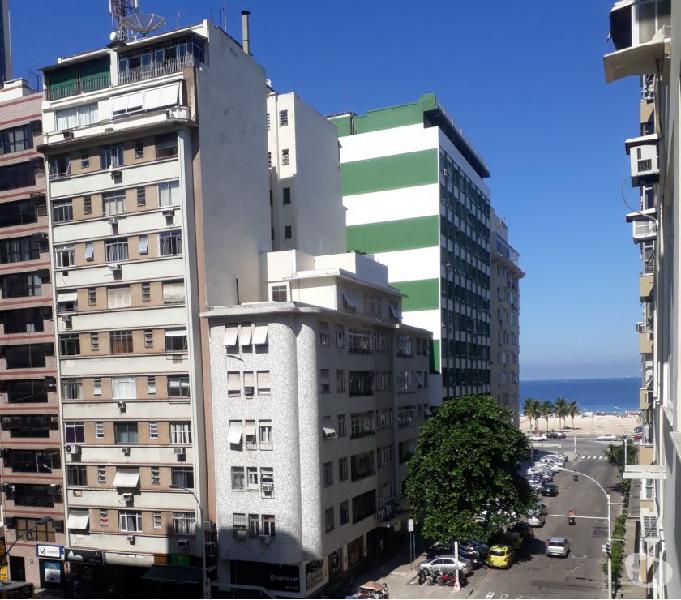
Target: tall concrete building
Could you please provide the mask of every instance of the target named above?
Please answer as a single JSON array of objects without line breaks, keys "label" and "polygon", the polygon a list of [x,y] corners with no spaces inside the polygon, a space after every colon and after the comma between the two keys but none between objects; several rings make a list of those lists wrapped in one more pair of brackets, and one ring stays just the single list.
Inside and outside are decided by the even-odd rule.
[{"label": "tall concrete building", "polygon": [[[679,376],[680,326],[678,275],[681,269],[679,254],[678,213],[681,199],[680,173],[678,168],[681,109],[678,90],[681,60],[681,4],[667,0],[651,0],[644,2],[620,1],[615,3],[610,13],[610,36],[616,49],[604,57],[606,81],[611,82],[631,75],[640,80],[640,97],[632,100],[638,107],[637,131],[625,141],[624,147],[630,159],[632,185],[639,193],[639,206],[626,216],[633,228],[633,240],[640,247],[641,267],[637,291],[642,304],[642,319],[636,326],[641,357],[640,406],[643,418],[643,433],[638,449],[638,464],[625,466],[624,477],[634,480],[639,488],[639,505],[629,512],[635,515],[638,507],[639,546],[634,565],[636,582],[647,587],[647,598],[675,598],[681,596],[681,538],[677,508],[681,481],[681,440],[679,436],[681,384]],[[628,527],[635,527],[637,523],[629,521]]]},{"label": "tall concrete building", "polygon": [[54,350],[53,298],[48,239],[48,211],[45,196],[44,160],[36,149],[42,141],[41,112],[42,94],[28,88],[24,80],[15,80],[0,84],[0,426],[2,437],[2,512],[4,516],[4,542],[11,551],[9,555],[9,578],[19,581],[30,581],[40,587],[61,583],[62,567],[59,547],[64,544],[61,444],[57,390],[57,368]]},{"label": "tall concrete building", "polygon": [[0,0],[0,83],[4,82],[12,78],[11,36],[10,23],[9,0]]},{"label": "tall concrete building", "polygon": [[319,596],[344,574],[371,559],[381,559],[407,531],[406,501],[402,496],[408,461],[415,449],[417,434],[430,406],[429,373],[430,332],[401,324],[401,294],[388,285],[388,270],[369,257],[353,253],[313,256],[297,250],[268,253],[264,302],[212,309],[203,315],[210,325],[213,397],[220,400],[213,404],[217,522],[219,547],[217,584],[221,591],[252,594],[262,591],[281,597]]},{"label": "tall concrete building", "polygon": [[500,403],[513,412],[514,422],[519,426],[519,389],[520,353],[519,330],[520,295],[520,279],[525,276],[519,265],[519,253],[509,244],[507,224],[492,209],[491,240],[491,320],[491,395]]},{"label": "tall concrete building", "polygon": [[207,324],[198,315],[212,305],[239,304],[261,298],[261,254],[271,249],[266,120],[266,84],[263,70],[233,39],[215,25],[203,23],[65,58],[45,69],[44,151],[49,172],[48,191],[56,300],[60,406],[65,445],[66,557],[83,582],[92,577],[92,567],[97,565],[97,584],[131,582],[155,565],[149,577],[169,566],[200,567],[204,532],[210,554],[212,525],[215,521],[212,410],[210,379]]},{"label": "tall concrete building", "polygon": [[404,294],[404,322],[433,332],[432,370],[442,374],[442,396],[446,398],[474,393],[490,394],[490,191],[484,180],[490,175],[486,164],[458,127],[437,102],[434,94],[426,94],[414,103],[370,111],[362,115],[350,113],[330,117],[337,127],[340,142],[343,201],[346,210],[348,249],[373,254],[379,262],[389,267],[390,283]]}]

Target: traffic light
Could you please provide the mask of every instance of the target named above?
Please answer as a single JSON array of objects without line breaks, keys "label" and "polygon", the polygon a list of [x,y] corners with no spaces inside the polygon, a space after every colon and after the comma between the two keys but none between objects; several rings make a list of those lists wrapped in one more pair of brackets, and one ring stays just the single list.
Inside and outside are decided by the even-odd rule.
[{"label": "traffic light", "polygon": [[612,554],[611,553],[611,549],[612,545],[609,541],[608,543],[602,545],[602,552],[603,552],[608,555]]}]

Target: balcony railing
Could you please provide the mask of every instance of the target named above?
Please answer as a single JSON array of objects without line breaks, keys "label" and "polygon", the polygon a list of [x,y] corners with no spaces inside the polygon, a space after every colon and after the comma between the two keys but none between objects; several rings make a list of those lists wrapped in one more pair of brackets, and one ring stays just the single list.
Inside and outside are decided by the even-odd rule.
[{"label": "balcony railing", "polygon": [[81,79],[77,79],[71,83],[65,83],[47,87],[46,92],[47,100],[53,101],[83,93],[93,92],[110,86],[110,73],[101,73],[103,74],[90,76]]},{"label": "balcony railing", "polygon": [[119,84],[126,84],[171,74],[182,70],[186,68],[192,68],[199,63],[192,54],[187,54],[185,57],[168,59],[161,62],[120,71],[119,76]]}]

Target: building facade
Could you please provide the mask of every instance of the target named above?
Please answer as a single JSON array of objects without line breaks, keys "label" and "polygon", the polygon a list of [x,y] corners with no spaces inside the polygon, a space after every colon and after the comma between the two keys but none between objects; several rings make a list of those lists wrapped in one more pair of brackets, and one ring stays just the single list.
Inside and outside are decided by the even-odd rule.
[{"label": "building facade", "polygon": [[[678,305],[679,241],[678,237],[679,183],[679,119],[681,115],[678,92],[681,52],[681,6],[676,2],[652,0],[647,2],[616,2],[610,13],[610,35],[616,50],[604,56],[605,75],[608,83],[631,75],[640,79],[638,133],[625,141],[625,149],[630,158],[632,186],[639,192],[639,206],[625,217],[632,225],[633,241],[640,247],[641,265],[638,289],[642,308],[642,319],[636,324],[641,358],[640,405],[643,423],[641,439],[638,446],[638,464],[625,466],[624,476],[640,485],[640,497],[638,509],[639,547],[630,578],[647,589],[647,598],[675,598],[681,596],[681,540],[677,508],[681,478],[681,449],[678,431],[680,422],[679,391],[679,309]],[[628,528],[638,525],[630,520]]]},{"label": "building facade", "polygon": [[414,103],[371,111],[363,115],[351,113],[330,117],[337,127],[341,149],[342,192],[346,215],[348,249],[374,254],[379,262],[389,267],[390,283],[404,294],[404,322],[433,332],[432,370],[442,374],[442,396],[446,398],[474,393],[489,394],[491,390],[490,371],[490,191],[484,180],[489,176],[488,167],[454,122],[438,104],[434,95],[428,93]]},{"label": "building facade", "polygon": [[491,395],[500,403],[513,412],[514,421],[518,426],[520,417],[519,400],[520,342],[519,338],[520,280],[524,275],[519,263],[519,254],[508,242],[508,225],[492,209],[491,240],[491,316],[492,320],[490,357],[491,373]]},{"label": "building facade", "polygon": [[44,161],[36,149],[42,141],[41,110],[42,94],[28,88],[24,80],[4,82],[0,90],[0,348],[0,421],[4,531],[4,542],[9,551],[9,578],[19,581],[30,581],[40,587],[61,583],[62,566],[59,554],[38,556],[36,545],[55,547],[64,544],[64,517],[62,485],[61,441],[57,392],[57,369],[54,348],[53,290],[48,241],[48,218],[45,191]]},{"label": "building facade", "polygon": [[429,374],[430,333],[400,324],[401,294],[388,285],[387,269],[370,258],[352,253],[314,257],[300,251],[272,252],[267,257],[267,302],[214,309],[205,313],[211,332],[213,407],[219,555],[218,586],[223,590],[265,590],[280,597],[308,597],[335,583],[343,573],[362,564],[368,558],[381,557],[407,529],[402,487],[407,475],[406,464],[415,449],[417,433],[430,405]]},{"label": "building facade", "polygon": [[237,304],[260,298],[260,254],[271,249],[268,197],[265,77],[262,69],[222,30],[206,22],[64,59],[45,70],[44,126],[54,279],[61,421],[64,437],[67,559],[85,581],[94,565],[98,565],[97,583],[129,581],[152,566],[200,566],[203,531],[210,551],[214,517],[212,420],[210,391],[202,384],[209,372],[207,327],[199,321],[199,312],[212,304]]}]

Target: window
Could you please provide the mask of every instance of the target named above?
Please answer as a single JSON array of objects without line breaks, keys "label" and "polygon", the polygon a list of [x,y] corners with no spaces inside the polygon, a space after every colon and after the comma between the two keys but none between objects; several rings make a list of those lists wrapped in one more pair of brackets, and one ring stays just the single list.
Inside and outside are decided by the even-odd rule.
[{"label": "window", "polygon": [[373,394],[373,383],[374,373],[370,371],[349,371],[349,396],[369,396]]},{"label": "window", "polygon": [[271,122],[271,116],[268,112],[267,115],[267,128],[268,132],[270,130]]},{"label": "window", "polygon": [[288,225],[287,224],[284,228],[284,235],[285,239],[291,239],[292,237],[292,226]]},{"label": "window", "polygon": [[376,505],[375,490],[371,490],[352,499],[352,507],[353,523],[357,523],[362,520],[376,513]]},{"label": "window", "polygon": [[161,182],[158,185],[159,207],[170,206],[178,206],[181,204],[179,183],[178,179],[173,181]]},{"label": "window", "polygon": [[75,254],[73,246],[59,246],[55,248],[55,266],[58,268],[66,268],[70,267],[75,266]]},{"label": "window", "polygon": [[136,193],[137,207],[144,207],[146,204],[146,191],[144,187],[137,187],[136,189]]},{"label": "window", "polygon": [[188,422],[175,422],[170,424],[170,428],[171,444],[184,445],[191,445],[192,439],[191,423],[187,421]]},{"label": "window", "polygon": [[272,301],[275,302],[285,302],[288,300],[287,287],[286,285],[273,285],[271,289]]},{"label": "window", "polygon": [[73,220],[73,216],[72,199],[67,200],[53,201],[53,219],[54,223],[68,222]]},{"label": "window", "polygon": [[279,122],[280,126],[288,126],[289,122],[288,117],[288,110],[284,109],[284,110],[279,111]]},{"label": "window", "polygon": [[358,438],[373,434],[375,430],[374,427],[374,415],[373,411],[366,411],[368,412],[356,413],[351,414],[351,438]]},{"label": "window", "polygon": [[156,422],[149,422],[148,425],[148,435],[149,439],[153,440],[157,440],[158,438],[158,423]]},{"label": "window", "polygon": [[267,155],[267,160],[268,168],[271,168],[272,166],[272,156],[271,152],[268,152]]},{"label": "window", "polygon": [[[60,156],[50,160],[49,165],[49,170],[50,178],[54,179],[70,175],[71,168],[69,156]],[[15,174],[20,175],[21,173],[15,171],[11,171],[7,174],[10,175]],[[32,171],[33,169],[33,165],[28,165]],[[4,187],[1,184],[0,187]]]},{"label": "window", "polygon": [[261,490],[263,498],[274,498],[273,468],[261,467],[260,472]]},{"label": "window", "polygon": [[104,438],[104,423],[102,422],[96,422],[95,425],[95,435],[97,439],[101,439]]},{"label": "window", "polygon": [[181,467],[171,467],[171,487],[193,489],[194,487],[194,477],[193,468]]},{"label": "window", "polygon": [[351,480],[354,482],[365,478],[375,474],[375,452],[371,449],[370,451],[359,453],[351,457]]},{"label": "window", "polygon": [[233,466],[231,469],[232,490],[245,490],[245,472],[244,467],[237,467]]},{"label": "window", "polygon": [[109,523],[109,521],[108,510],[104,509],[100,509],[99,512],[100,526],[103,527],[108,527]]},{"label": "window", "polygon": [[97,333],[90,333],[90,338],[91,350],[94,351],[99,351],[100,348],[99,343],[99,334]]},{"label": "window", "polygon": [[138,532],[142,531],[142,513],[139,511],[133,511],[121,510],[119,513],[119,526],[121,531],[128,532]]},{"label": "window", "polygon": [[124,287],[118,287],[108,288],[107,293],[107,307],[110,309],[114,309],[130,307],[132,304],[131,291],[130,287],[126,286]]},{"label": "window", "polygon": [[339,509],[340,517],[340,525],[346,525],[349,521],[349,501],[346,500],[340,503],[340,511]]},{"label": "window", "polygon": [[87,486],[87,467],[84,465],[67,465],[67,484],[70,486]]},{"label": "window", "polygon": [[92,200],[91,196],[87,195],[89,196],[84,196],[83,201],[83,214],[88,215],[92,214]]},{"label": "window", "polygon": [[153,330],[144,330],[143,333],[144,343],[144,347],[145,349],[149,349],[153,348]]},{"label": "window", "polygon": [[172,512],[172,532],[175,534],[193,536],[195,533],[195,514],[191,512]]},{"label": "window", "polygon": [[337,369],[336,372],[336,392],[346,392],[346,374],[345,370]]},{"label": "window", "polygon": [[174,256],[181,255],[182,251],[182,237],[181,230],[177,230],[160,232],[159,236],[160,244],[160,256]]},{"label": "window", "polygon": [[102,392],[102,382],[101,378],[97,378],[93,379],[93,395],[97,396],[101,396]]},{"label": "window", "polygon": [[162,516],[161,512],[153,512],[152,515],[152,521],[153,529],[161,529],[162,527]]},{"label": "window", "polygon": [[87,292],[88,302],[88,306],[92,306],[96,304],[96,288],[88,288]]},{"label": "window", "polygon": [[79,338],[79,334],[67,334],[60,336],[60,353],[63,355],[76,355],[80,354]]},{"label": "window", "polygon": [[143,158],[144,154],[144,143],[141,141],[136,141],[134,145],[134,158],[137,159]]},{"label": "window", "polygon": [[241,379],[240,372],[236,371],[232,371],[227,373],[227,386],[228,396],[232,397],[236,397],[241,395]]},{"label": "window", "polygon": [[330,392],[329,369],[320,369],[320,391],[323,395]]},{"label": "window", "polygon": [[86,169],[90,167],[90,156],[88,151],[85,150],[80,152],[80,163],[81,169]]},{"label": "window", "polygon": [[85,260],[89,262],[94,260],[94,242],[90,241],[87,241],[86,243],[84,255]]},{"label": "window", "polygon": [[172,133],[161,136],[157,136],[156,141],[156,158],[161,159],[172,158],[178,156],[178,141],[177,134]]},{"label": "window", "polygon": [[119,168],[123,165],[123,148],[121,144],[102,148],[100,151],[100,163],[102,169]]},{"label": "window", "polygon": [[134,444],[138,443],[138,426],[137,422],[114,422],[114,436],[116,444]]},{"label": "window", "polygon": [[106,482],[106,467],[104,466],[98,466],[97,469],[97,482],[100,484],[105,484]]},{"label": "window", "polygon": [[248,489],[259,489],[259,484],[258,471],[257,467],[246,467],[246,481]]},{"label": "window", "polygon": [[151,300],[151,284],[147,282],[141,284],[141,288],[142,302],[150,302]]},{"label": "window", "polygon": [[97,103],[93,102],[85,105],[55,111],[56,124],[57,130],[72,129],[83,126],[88,126],[98,121],[98,116]]},{"label": "window", "polygon": [[115,263],[128,260],[128,242],[126,238],[117,238],[119,239],[110,240],[105,242],[106,260],[109,263]]},{"label": "window", "polygon": [[116,354],[133,353],[133,339],[131,330],[124,330],[122,331],[113,331],[109,333],[110,341],[110,350],[112,354]]},{"label": "window", "polygon": [[140,234],[138,237],[138,251],[140,255],[148,255],[148,236],[145,234]]},{"label": "window", "polygon": [[275,517],[272,515],[262,515],[262,535],[264,536],[275,537]]},{"label": "window", "polygon": [[270,371],[257,371],[257,392],[259,396],[269,396],[271,393],[271,380]]},{"label": "window", "polygon": [[233,533],[234,537],[241,537],[246,535],[248,530],[247,527],[247,518],[246,514],[242,513],[233,513]]},{"label": "window", "polygon": [[282,149],[282,160],[281,158],[282,165],[289,165],[290,163],[290,154],[289,149]]},{"label": "window", "polygon": [[325,509],[325,530],[327,533],[333,530],[335,526],[334,507],[329,508]]},{"label": "window", "polygon": [[259,423],[259,430],[258,434],[260,446],[260,450],[272,450],[273,432],[272,422],[268,420],[261,420]]},{"label": "window", "polygon": [[337,417],[337,424],[338,422],[337,433],[338,437],[344,437],[347,435],[347,431],[346,414],[339,414]]},{"label": "window", "polygon": [[348,461],[347,457],[339,458],[339,480],[344,481],[348,479]]},{"label": "window", "polygon": [[291,191],[290,187],[285,187],[282,189],[283,195],[283,205],[287,205],[291,204]]},{"label": "window", "polygon": [[74,422],[70,423],[66,423],[64,426],[65,433],[64,438],[65,443],[84,443],[85,439],[84,430],[84,424],[81,422]]},{"label": "window", "polygon": [[112,397],[114,400],[127,399],[136,399],[136,388],[135,379],[131,377],[127,377],[123,378],[112,378]]},{"label": "window", "polygon": [[259,515],[255,514],[248,514],[248,535],[251,537],[259,537],[259,525],[260,519]]},{"label": "window", "polygon": [[190,392],[189,383],[189,375],[169,375],[167,379],[167,391],[169,397],[189,397]]},{"label": "window", "polygon": [[81,399],[82,395],[82,387],[80,379],[62,379],[61,386],[62,384],[62,396],[64,400],[76,400]]},{"label": "window", "polygon": [[156,394],[156,377],[154,376],[147,376],[147,394],[152,395],[152,394]]},{"label": "window", "polygon": [[160,485],[160,467],[158,466],[152,466],[151,469],[151,483],[154,485]]},{"label": "window", "polygon": [[39,523],[37,519],[25,518],[15,518],[15,535],[17,540],[28,539],[41,542],[55,542],[55,535],[54,524],[50,522],[46,524]]},{"label": "window", "polygon": [[176,304],[185,302],[185,290],[183,281],[177,282],[163,282],[163,300],[164,304]]},{"label": "window", "polygon": [[325,346],[329,346],[329,327],[328,323],[320,322],[319,325],[319,339],[320,345]]},{"label": "window", "polygon": [[328,487],[333,485],[333,463],[331,461],[323,463],[323,483],[324,487]]},{"label": "window", "polygon": [[345,343],[345,329],[343,325],[337,325],[336,328],[336,346],[340,348],[344,347]]},{"label": "window", "polygon": [[187,335],[186,329],[170,329],[165,331],[165,351],[187,351]]}]

